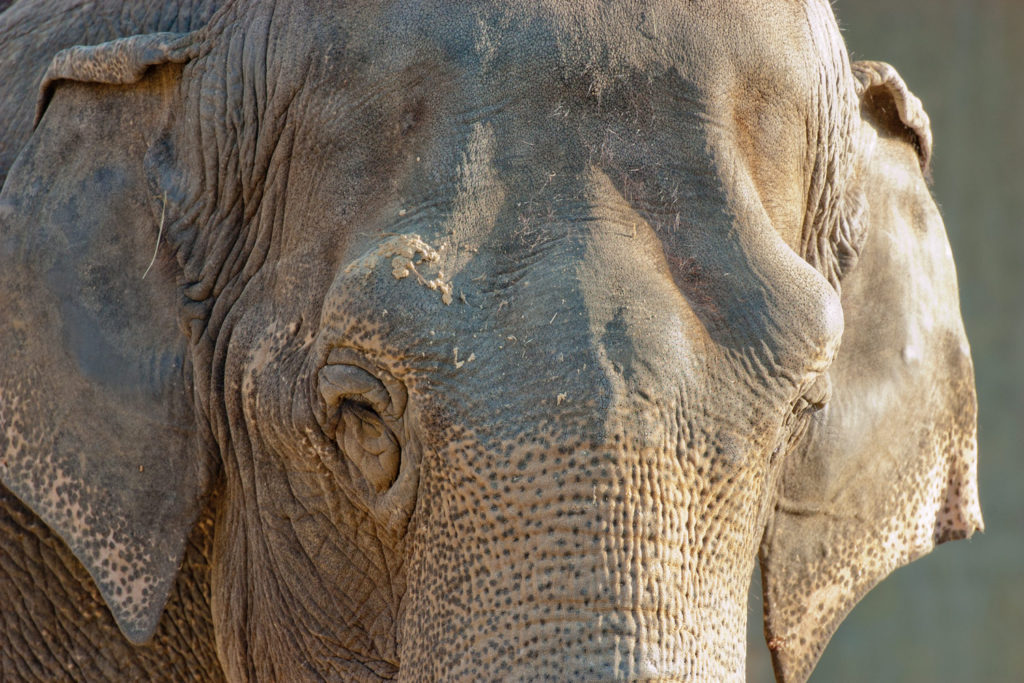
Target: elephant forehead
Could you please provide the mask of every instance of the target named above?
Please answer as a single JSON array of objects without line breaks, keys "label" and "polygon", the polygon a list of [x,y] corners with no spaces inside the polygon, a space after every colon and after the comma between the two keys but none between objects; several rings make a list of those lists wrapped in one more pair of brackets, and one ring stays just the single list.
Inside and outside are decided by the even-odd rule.
[{"label": "elephant forehead", "polygon": [[[294,105],[301,106],[303,123],[290,157],[288,203],[306,223],[319,216],[334,224],[338,239],[355,242],[378,229],[388,233],[432,210],[468,248],[498,225],[504,242],[523,220],[533,226],[554,211],[569,216],[591,169],[599,168],[626,203],[668,216],[719,200],[737,174],[753,178],[752,189],[741,201],[763,204],[776,231],[796,250],[805,209],[806,172],[813,166],[807,128],[814,98],[820,97],[821,60],[815,58],[808,19],[799,7],[743,3],[710,9],[698,3],[628,4],[480,3],[454,6],[396,3],[358,19],[346,14],[325,17]],[[359,230],[342,230],[342,225],[359,223]],[[303,45],[311,43],[303,24]]]},{"label": "elephant forehead", "polygon": [[539,69],[558,65],[562,76],[591,75],[599,88],[601,79],[629,69],[652,70],[660,66],[684,67],[694,72],[726,69],[727,62],[764,72],[766,66],[777,65],[794,74],[811,48],[805,11],[798,3],[743,0],[726,4],[662,2],[612,3],[593,1],[568,3],[550,0],[533,3],[511,3],[482,0],[475,2],[441,3],[391,3],[377,22],[380,32],[403,40],[375,44],[374,53],[397,64],[422,49],[436,48],[449,60],[474,71],[512,70],[542,78]]},{"label": "elephant forehead", "polygon": [[[516,104],[522,114],[532,105],[542,105],[544,117],[558,119],[547,106],[556,101],[590,100],[622,113],[638,128],[644,128],[645,92],[653,87],[674,92],[668,103],[679,110],[700,109],[720,125],[733,127],[736,117],[748,118],[757,129],[771,128],[772,120],[794,110],[805,112],[820,79],[822,64],[809,18],[802,4],[761,2],[728,3],[483,2],[467,3],[392,3],[372,16],[355,19],[346,13],[329,21],[315,54],[323,60],[313,64],[311,85],[360,97],[356,106],[390,105],[409,91],[413,99],[423,94],[415,86],[423,82],[426,91],[447,100],[443,105],[469,118],[464,125]],[[418,113],[406,110],[399,128],[408,128]],[[355,30],[363,22],[368,30]]]}]

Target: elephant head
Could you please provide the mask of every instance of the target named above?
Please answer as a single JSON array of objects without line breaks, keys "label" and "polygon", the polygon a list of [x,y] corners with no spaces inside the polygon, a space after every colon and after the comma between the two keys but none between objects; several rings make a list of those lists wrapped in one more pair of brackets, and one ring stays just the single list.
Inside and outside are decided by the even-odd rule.
[{"label": "elephant head", "polygon": [[843,615],[883,575],[946,539],[967,536],[981,524],[974,490],[974,384],[942,225],[922,177],[931,145],[927,118],[893,71],[880,65],[850,65],[827,3],[651,4],[647,6],[372,3],[335,8],[327,3],[228,4],[199,32],[138,36],[57,54],[42,85],[37,126],[0,194],[0,344],[0,478],[63,538],[90,573],[126,636],[142,642],[154,629],[198,510],[216,490],[211,592],[219,660],[230,678],[396,678],[728,679],[743,677],[746,592],[759,544],[766,589],[766,628],[781,678],[805,678]]}]

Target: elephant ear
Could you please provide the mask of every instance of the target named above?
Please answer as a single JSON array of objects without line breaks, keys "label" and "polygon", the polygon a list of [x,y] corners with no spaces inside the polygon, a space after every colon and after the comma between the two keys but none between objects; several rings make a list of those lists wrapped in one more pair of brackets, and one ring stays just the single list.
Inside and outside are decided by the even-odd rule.
[{"label": "elephant ear", "polygon": [[124,39],[90,48],[76,47],[57,55],[44,81],[36,130],[11,170],[0,196],[0,405],[0,480],[58,533],[90,573],[125,636],[138,643],[147,639],[156,627],[211,474],[209,452],[191,407],[190,367],[177,313],[180,303],[173,259],[160,244],[162,200],[149,189],[143,163],[152,138],[173,112],[182,68],[162,65],[188,60],[191,42],[187,35],[159,34]]},{"label": "elephant ear", "polygon": [[938,543],[967,537],[983,527],[976,485],[976,400],[972,364],[960,315],[954,266],[943,223],[923,176],[931,155],[931,134],[926,113],[892,67],[878,63],[858,63],[853,65],[862,104],[860,190],[866,203],[862,217],[867,236],[856,266],[842,281],[842,303],[846,325],[839,354],[829,373],[833,389],[831,402],[813,416],[804,439],[784,463],[775,509],[768,522],[760,551],[764,601],[765,633],[779,681],[803,681],[808,677],[832,634],[857,601],[890,572],[930,551]]}]

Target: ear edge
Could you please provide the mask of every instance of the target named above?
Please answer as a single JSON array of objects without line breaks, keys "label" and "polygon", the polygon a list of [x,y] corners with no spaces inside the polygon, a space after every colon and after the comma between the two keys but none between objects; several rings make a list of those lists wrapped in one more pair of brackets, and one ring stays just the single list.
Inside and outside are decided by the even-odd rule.
[{"label": "ear edge", "polygon": [[171,63],[184,63],[197,56],[197,42],[192,33],[153,33],[127,37],[92,46],[74,46],[60,51],[53,58],[40,84],[33,129],[37,126],[52,98],[54,90],[60,81],[72,81],[118,85],[128,85],[139,81],[150,67]]},{"label": "ear edge", "polygon": [[927,177],[933,152],[933,137],[929,118],[920,99],[912,93],[896,69],[887,63],[875,61],[858,61],[851,64],[857,91],[862,103],[862,109],[875,124],[896,133],[903,133],[915,147],[922,171]]}]

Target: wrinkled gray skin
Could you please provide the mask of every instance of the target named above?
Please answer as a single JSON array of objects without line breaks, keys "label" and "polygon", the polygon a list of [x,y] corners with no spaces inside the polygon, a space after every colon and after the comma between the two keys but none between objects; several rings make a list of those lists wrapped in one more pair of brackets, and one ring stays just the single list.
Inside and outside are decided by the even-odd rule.
[{"label": "wrinkled gray skin", "polygon": [[[0,597],[9,605],[0,645],[3,678],[439,679],[742,680],[747,588],[756,556],[764,573],[766,635],[780,681],[805,679],[837,625],[862,594],[897,566],[982,526],[976,493],[974,382],[945,232],[924,180],[932,143],[925,112],[888,65],[849,62],[827,4],[758,1],[725,3],[509,3],[225,4],[220,12],[135,24],[119,42],[62,51],[24,79],[39,96],[34,129],[27,94],[3,103],[21,118],[4,135],[2,153],[20,150],[0,193],[0,440],[3,517]],[[12,12],[33,13],[17,2],[4,16],[3,55],[9,60]],[[115,38],[76,25],[82,45]]]}]

